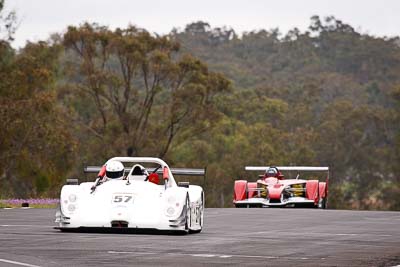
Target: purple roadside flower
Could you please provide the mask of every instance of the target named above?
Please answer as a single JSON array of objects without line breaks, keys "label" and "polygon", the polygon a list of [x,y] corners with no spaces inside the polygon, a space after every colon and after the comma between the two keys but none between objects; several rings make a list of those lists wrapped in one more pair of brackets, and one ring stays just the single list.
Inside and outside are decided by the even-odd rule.
[{"label": "purple roadside flower", "polygon": [[52,199],[48,198],[42,199],[35,199],[29,198],[31,199],[6,199],[0,200],[1,203],[12,205],[20,205],[23,203],[27,203],[37,205],[50,205],[57,204],[59,203],[59,199]]}]

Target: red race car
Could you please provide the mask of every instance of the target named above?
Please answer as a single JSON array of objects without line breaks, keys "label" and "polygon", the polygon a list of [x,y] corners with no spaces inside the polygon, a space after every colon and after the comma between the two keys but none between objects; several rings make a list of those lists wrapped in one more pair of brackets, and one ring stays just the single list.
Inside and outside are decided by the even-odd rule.
[{"label": "red race car", "polygon": [[[303,166],[261,167],[246,166],[245,169],[249,171],[261,171],[265,174],[259,175],[257,182],[249,182],[245,180],[236,180],[234,186],[234,196],[233,203],[237,208],[244,207],[304,207],[327,208],[328,187],[329,173],[329,167],[307,167]],[[307,172],[326,173],[326,180],[322,182],[313,178],[304,179],[300,178],[300,173]],[[295,178],[286,179],[281,171],[288,171],[290,175],[294,171],[296,174]]]}]

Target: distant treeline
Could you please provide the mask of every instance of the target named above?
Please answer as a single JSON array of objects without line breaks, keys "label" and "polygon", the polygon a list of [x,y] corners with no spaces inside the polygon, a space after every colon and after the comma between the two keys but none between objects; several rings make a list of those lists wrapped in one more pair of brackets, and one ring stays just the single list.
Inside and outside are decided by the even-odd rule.
[{"label": "distant treeline", "polygon": [[[114,30],[92,23],[69,27],[64,34],[55,34],[47,41],[29,43],[18,51],[12,48],[12,20],[6,21],[4,13],[0,20],[0,75],[0,197],[57,197],[66,177],[82,177],[82,167],[86,164],[101,164],[112,156],[150,156],[161,157],[174,167],[208,167],[205,185],[207,207],[232,207],[233,181],[241,178],[255,180],[258,174],[244,172],[244,165],[299,165],[330,166],[329,204],[330,208],[400,209],[400,47],[398,38],[382,38],[359,33],[350,26],[332,17],[321,20],[318,16],[311,18],[309,31],[304,32],[294,29],[283,36],[278,29],[248,32],[239,36],[230,28],[212,28],[205,22],[191,23],[182,31],[174,30],[168,35],[158,36],[133,26]],[[202,184],[202,179],[192,181]]]}]

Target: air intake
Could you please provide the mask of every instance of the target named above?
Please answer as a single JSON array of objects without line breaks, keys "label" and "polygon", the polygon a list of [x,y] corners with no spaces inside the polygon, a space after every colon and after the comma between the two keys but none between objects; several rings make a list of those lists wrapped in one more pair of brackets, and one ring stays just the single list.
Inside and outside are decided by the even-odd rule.
[{"label": "air intake", "polygon": [[270,199],[270,203],[281,203],[281,200],[279,199]]},{"label": "air intake", "polygon": [[111,224],[112,228],[127,228],[128,226],[128,222],[124,221],[112,221]]}]

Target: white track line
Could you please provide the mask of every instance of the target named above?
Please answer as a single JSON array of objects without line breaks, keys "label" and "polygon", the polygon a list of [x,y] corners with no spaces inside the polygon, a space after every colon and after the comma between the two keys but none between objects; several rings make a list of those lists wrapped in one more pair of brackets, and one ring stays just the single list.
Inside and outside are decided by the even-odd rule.
[{"label": "white track line", "polygon": [[23,266],[34,267],[39,267],[41,266],[35,265],[34,265],[26,263],[14,261],[4,259],[0,259],[0,262],[3,262],[11,264]]},{"label": "white track line", "polygon": [[[186,253],[165,253],[165,254],[173,256],[185,256],[208,258],[249,258],[268,259],[287,258],[299,260],[307,260],[310,258],[302,257],[279,257],[275,256],[253,255],[242,255],[234,254],[236,255],[220,254],[214,254],[198,253],[194,254]],[[158,254],[156,253],[143,252],[117,251],[108,251],[108,253],[113,254],[123,254],[144,255],[149,255]]]},{"label": "white track line", "polygon": [[151,252],[137,252],[121,251],[108,251],[109,254],[131,254],[146,255],[153,255],[158,253],[153,252],[155,253]]},{"label": "white track line", "polygon": [[[307,233],[303,232],[299,233],[300,232],[289,232],[285,231],[285,235],[286,234],[293,236],[340,236],[365,236],[384,237],[390,237],[394,235],[383,234],[367,233],[327,233],[311,232]],[[250,234],[255,235],[261,235],[277,233],[273,231],[262,231],[260,232],[254,232]]]}]

